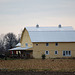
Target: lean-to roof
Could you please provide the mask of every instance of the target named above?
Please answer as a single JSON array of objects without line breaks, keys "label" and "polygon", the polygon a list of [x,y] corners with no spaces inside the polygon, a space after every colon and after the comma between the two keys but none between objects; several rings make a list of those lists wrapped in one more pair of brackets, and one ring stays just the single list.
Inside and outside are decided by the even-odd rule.
[{"label": "lean-to roof", "polygon": [[13,50],[18,50],[16,51],[21,50],[25,50],[33,48],[31,47],[15,47],[17,48],[8,49],[12,51]]}]

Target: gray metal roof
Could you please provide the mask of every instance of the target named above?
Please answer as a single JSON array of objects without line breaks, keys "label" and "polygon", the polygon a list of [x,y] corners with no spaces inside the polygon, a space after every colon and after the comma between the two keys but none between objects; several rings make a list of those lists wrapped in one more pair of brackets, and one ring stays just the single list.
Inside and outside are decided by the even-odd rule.
[{"label": "gray metal roof", "polygon": [[40,28],[32,27],[26,27],[26,28],[28,31],[32,42],[75,42],[75,32],[72,27],[64,27],[60,28],[56,27],[38,27]]},{"label": "gray metal roof", "polygon": [[62,28],[56,27],[37,27],[39,28],[35,27],[27,27],[25,28],[29,31],[71,31],[75,30],[71,27],[73,26],[70,26],[66,27],[60,27]]},{"label": "gray metal roof", "polygon": [[52,31],[46,32],[47,31],[43,32],[29,32],[30,37],[32,42],[75,42],[75,31],[70,31],[72,32],[68,31],[59,31],[61,32],[57,31]]}]

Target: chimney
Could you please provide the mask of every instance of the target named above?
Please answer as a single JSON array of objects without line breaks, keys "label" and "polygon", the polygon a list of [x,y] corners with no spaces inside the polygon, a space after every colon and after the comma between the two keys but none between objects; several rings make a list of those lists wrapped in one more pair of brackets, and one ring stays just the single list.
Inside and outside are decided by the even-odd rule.
[{"label": "chimney", "polygon": [[61,28],[61,24],[59,24],[58,27]]},{"label": "chimney", "polygon": [[39,25],[37,23],[36,28],[39,28]]}]

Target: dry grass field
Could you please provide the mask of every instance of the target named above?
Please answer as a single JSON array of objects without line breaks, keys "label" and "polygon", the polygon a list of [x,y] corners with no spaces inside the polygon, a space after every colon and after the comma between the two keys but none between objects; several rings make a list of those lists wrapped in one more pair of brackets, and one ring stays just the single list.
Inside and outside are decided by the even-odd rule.
[{"label": "dry grass field", "polygon": [[16,60],[0,60],[0,70],[8,70],[12,71],[19,70],[24,70],[27,71],[25,70],[31,71],[33,70],[38,71],[36,70],[41,71],[63,71],[61,72],[65,71],[68,72],[66,71],[73,72],[75,71],[75,59],[44,59],[46,60],[38,59],[18,59]]}]

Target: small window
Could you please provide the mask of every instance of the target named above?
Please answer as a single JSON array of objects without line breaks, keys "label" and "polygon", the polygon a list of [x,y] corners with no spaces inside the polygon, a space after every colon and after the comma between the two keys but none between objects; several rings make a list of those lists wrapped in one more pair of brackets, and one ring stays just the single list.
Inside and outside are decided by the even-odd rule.
[{"label": "small window", "polygon": [[55,43],[55,46],[58,46],[58,43]]},{"label": "small window", "polygon": [[49,53],[49,51],[45,51],[45,54],[48,55]]},{"label": "small window", "polygon": [[46,43],[46,46],[49,46],[49,43]]},{"label": "small window", "polygon": [[25,47],[28,47],[28,43],[24,44],[27,46]]},{"label": "small window", "polygon": [[38,44],[35,45],[38,46]]},{"label": "small window", "polygon": [[55,51],[55,54],[58,54],[58,51]]}]

